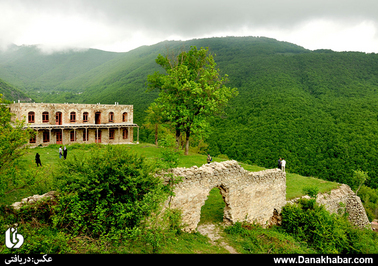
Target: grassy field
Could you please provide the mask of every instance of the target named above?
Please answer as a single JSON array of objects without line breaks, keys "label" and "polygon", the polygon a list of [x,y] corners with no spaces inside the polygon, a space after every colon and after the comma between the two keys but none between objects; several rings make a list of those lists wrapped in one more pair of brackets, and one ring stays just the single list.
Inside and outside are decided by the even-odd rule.
[{"label": "grassy field", "polygon": [[[64,158],[59,159],[59,152],[58,154],[59,145],[51,145],[47,147],[38,147],[28,150],[30,151],[18,160],[19,168],[30,169],[36,169],[47,178],[54,169],[57,164]],[[303,188],[307,186],[316,186],[321,193],[337,188],[340,184],[319,179],[312,177],[307,177],[292,173],[287,173],[287,192],[286,196],[287,200],[297,197],[303,196]],[[158,148],[152,144],[143,143],[138,145],[133,144],[127,145],[129,149],[136,153],[144,156],[149,160],[158,160],[160,156],[160,152],[163,148]],[[190,153],[188,156],[180,155],[179,160],[179,167],[190,167],[195,165],[199,167],[206,163],[207,156],[205,155]],[[89,145],[73,145],[67,146],[68,152],[68,157],[75,157],[79,158],[90,153],[91,149],[99,144],[93,144]],[[29,196],[27,190],[23,190],[21,189],[7,194],[7,197],[1,200],[0,203],[10,204],[23,198]],[[265,170],[265,168],[254,165],[239,163],[246,170],[255,172]],[[42,167],[37,168],[34,157],[36,153],[40,154],[42,165]],[[228,158],[222,157],[213,157],[213,162],[220,162],[228,160]]]},{"label": "grassy field", "polygon": [[[142,244],[123,242],[125,243],[115,242],[105,239],[93,239],[87,236],[71,237],[50,227],[30,225],[24,225],[24,227],[30,226],[28,233],[30,236],[36,230],[42,230],[45,234],[50,236],[50,243],[37,252],[50,253],[58,252],[65,253],[151,253],[151,248]],[[306,244],[296,242],[293,238],[275,228],[264,229],[260,227],[255,227],[251,235],[243,237],[234,234],[226,233],[223,229],[219,230],[223,240],[240,253],[311,253],[315,251],[308,248]],[[178,235],[167,236],[159,249],[159,253],[185,253],[191,254],[204,253],[209,254],[229,253],[222,245],[213,243],[207,236],[198,233],[182,233]],[[64,159],[59,159],[58,144],[30,149],[28,153],[18,159],[18,168],[23,171],[29,171],[40,176],[37,182],[47,182],[52,179],[52,173]],[[306,177],[291,173],[287,173],[287,200],[303,195],[303,188],[307,186],[316,186],[320,192],[325,192],[338,187],[338,183],[330,182],[311,177]],[[199,225],[211,223],[220,228],[225,228],[222,224],[225,204],[218,188],[213,188],[210,192],[204,206],[202,207]],[[162,148],[158,148],[154,145],[142,143],[138,145],[127,145],[127,148],[136,153],[145,156],[148,161],[160,160]],[[0,200],[0,204],[11,204],[33,194],[42,194],[48,191],[48,185],[45,191],[33,191],[32,187],[25,187],[9,192]],[[207,156],[192,153],[187,156],[180,155],[178,167],[190,167],[195,165],[199,167],[206,163]],[[74,157],[79,158],[90,154],[92,148],[95,148],[97,144],[68,146],[68,157]],[[240,163],[243,168],[249,171],[260,171],[266,168]],[[37,152],[41,155],[42,167],[37,167],[34,159]],[[213,157],[213,161],[220,162],[228,160],[226,156]],[[0,248],[0,253],[8,251]],[[63,243],[58,245],[55,243]]]}]

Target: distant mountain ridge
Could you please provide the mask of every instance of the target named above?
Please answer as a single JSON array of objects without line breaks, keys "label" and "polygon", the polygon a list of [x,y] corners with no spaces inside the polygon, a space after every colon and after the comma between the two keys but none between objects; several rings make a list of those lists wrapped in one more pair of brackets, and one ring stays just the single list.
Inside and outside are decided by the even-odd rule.
[{"label": "distant mountain ridge", "polygon": [[[144,111],[156,97],[158,92],[146,92],[147,75],[163,70],[154,62],[158,54],[173,55],[194,45],[198,47],[209,47],[210,52],[216,54],[215,60],[222,74],[229,74],[230,82],[227,86],[238,87],[239,95],[229,103],[226,116],[215,118],[212,122],[212,133],[206,141],[209,145],[208,151],[213,155],[225,154],[230,158],[270,168],[276,167],[276,163],[279,157],[285,157],[288,171],[344,183],[354,187],[352,179],[353,170],[360,169],[369,172],[370,179],[367,183],[370,187],[378,188],[378,171],[374,163],[378,157],[378,95],[378,54],[369,54],[354,52],[335,52],[328,50],[318,50],[312,51],[293,44],[263,37],[225,37],[189,40],[185,41],[166,41],[154,45],[140,47],[126,53],[113,53],[96,50],[92,50],[44,55],[37,51],[35,47],[24,47],[14,51],[0,54],[0,78],[10,84],[14,85],[37,101],[48,102],[109,103],[134,104],[134,121],[142,126],[145,115]],[[140,132],[141,141],[152,141],[154,135],[143,128]]]}]

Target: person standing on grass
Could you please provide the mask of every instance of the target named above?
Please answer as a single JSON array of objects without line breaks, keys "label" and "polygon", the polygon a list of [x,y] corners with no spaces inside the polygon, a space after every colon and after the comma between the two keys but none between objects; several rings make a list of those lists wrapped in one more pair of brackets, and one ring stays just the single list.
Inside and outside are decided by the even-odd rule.
[{"label": "person standing on grass", "polygon": [[209,165],[212,160],[211,155],[210,157],[210,153],[209,155],[208,153],[207,162]]},{"label": "person standing on grass", "polygon": [[35,160],[38,168],[39,165],[42,166],[39,153],[36,153]]},{"label": "person standing on grass", "polygon": [[280,158],[279,157],[278,164],[278,168],[281,169],[281,163],[282,159]]},{"label": "person standing on grass", "polygon": [[67,149],[65,145],[64,147],[63,154],[65,160],[67,156]]},{"label": "person standing on grass", "polygon": [[61,159],[62,155],[62,146],[60,146],[59,151],[59,159]]},{"label": "person standing on grass", "polygon": [[283,159],[282,158],[281,165],[281,169],[284,173],[285,171],[286,161]]}]

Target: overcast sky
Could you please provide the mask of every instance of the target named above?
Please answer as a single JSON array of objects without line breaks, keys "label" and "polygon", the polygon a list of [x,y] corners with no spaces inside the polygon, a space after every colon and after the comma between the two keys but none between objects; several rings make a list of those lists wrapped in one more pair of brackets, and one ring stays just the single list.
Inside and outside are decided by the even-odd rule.
[{"label": "overcast sky", "polygon": [[358,51],[378,53],[378,0],[215,0],[111,0],[0,0],[0,49],[12,43],[19,45],[39,44],[47,51],[69,48],[96,48],[104,50],[121,52],[130,50],[143,45],[150,45],[166,40],[182,40],[218,36],[264,36],[294,43],[309,49],[331,49],[337,51]]}]

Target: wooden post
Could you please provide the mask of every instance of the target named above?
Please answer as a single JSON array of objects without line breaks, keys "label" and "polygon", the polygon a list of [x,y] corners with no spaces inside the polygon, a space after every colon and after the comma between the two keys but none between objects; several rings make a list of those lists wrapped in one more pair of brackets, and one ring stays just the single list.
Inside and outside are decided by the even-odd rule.
[{"label": "wooden post", "polygon": [[137,128],[137,144],[139,144],[139,125]]}]

